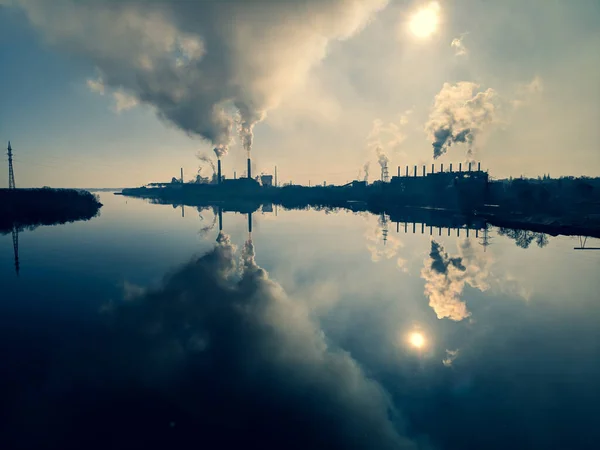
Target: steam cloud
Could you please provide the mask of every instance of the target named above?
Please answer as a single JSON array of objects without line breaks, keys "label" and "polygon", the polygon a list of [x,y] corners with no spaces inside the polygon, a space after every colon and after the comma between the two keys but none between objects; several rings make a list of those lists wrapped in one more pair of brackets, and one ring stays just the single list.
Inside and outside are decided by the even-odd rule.
[{"label": "steam cloud", "polygon": [[431,241],[431,252],[425,262],[425,266],[421,273],[426,282],[425,287],[425,293],[429,300],[429,304],[433,309],[439,319],[448,318],[455,321],[460,321],[469,317],[470,313],[461,298],[465,283],[483,291],[488,289],[489,263],[485,257],[477,253],[468,239],[459,243],[459,256],[451,257],[445,252],[443,247],[435,241]]},{"label": "steam cloud", "polygon": [[[377,158],[378,163],[382,169],[388,166],[390,160],[387,154],[390,152],[397,151],[400,145],[407,137],[400,131],[400,127],[393,123],[384,124],[379,118],[373,121],[372,128],[367,138],[367,146],[370,152],[374,153]],[[403,125],[408,121],[407,116],[403,115],[400,119],[400,124]]]},{"label": "steam cloud", "polygon": [[[471,82],[460,82],[456,84],[444,83],[442,90],[436,95],[434,104],[425,128],[434,150],[434,159],[447,152],[453,144],[462,143],[467,145],[467,156],[472,156],[474,144],[478,135],[490,126],[496,123],[510,124],[511,114],[518,109],[529,103],[543,92],[543,81],[539,76],[535,76],[531,82],[522,84],[517,87],[516,91],[507,97],[501,98],[494,89],[480,90],[480,86]],[[460,42],[453,42],[453,47],[460,51]]]},{"label": "steam cloud", "polygon": [[366,162],[363,167],[364,175],[364,181],[367,182],[368,182],[369,177],[370,163],[368,162]]},{"label": "steam cloud", "polygon": [[217,157],[225,155],[231,143],[237,115],[237,126],[245,149],[251,150],[254,125],[265,118],[267,112],[277,106],[286,93],[303,80],[312,66],[324,57],[330,41],[347,39],[361,29],[375,12],[386,6],[388,0],[283,0],[275,2],[263,0],[146,1],[134,0],[97,0],[93,2],[70,0],[16,0],[15,4],[24,9],[31,23],[40,30],[50,44],[90,60],[96,65],[101,75],[102,84],[127,93],[131,101],[153,106],[160,118],[176,126],[190,135],[203,138],[212,143]]}]

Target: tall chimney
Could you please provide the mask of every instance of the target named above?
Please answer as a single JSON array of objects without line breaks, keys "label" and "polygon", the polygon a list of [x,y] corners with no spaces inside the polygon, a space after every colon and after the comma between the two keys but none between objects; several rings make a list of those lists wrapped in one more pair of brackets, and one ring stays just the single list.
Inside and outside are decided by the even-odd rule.
[{"label": "tall chimney", "polygon": [[275,166],[274,177],[274,184],[276,188],[278,186],[277,173],[277,166]]},{"label": "tall chimney", "polygon": [[181,173],[181,180],[180,178],[182,185],[183,183],[183,168],[180,169]]},{"label": "tall chimney", "polygon": [[443,163],[441,163],[441,167],[440,171],[443,172],[444,172],[444,167]]},{"label": "tall chimney", "polygon": [[432,171],[431,172],[432,174],[435,173],[435,165],[433,162],[432,167]]},{"label": "tall chimney", "polygon": [[407,164],[406,169],[406,177],[410,176],[409,175],[409,167]]},{"label": "tall chimney", "polygon": [[423,177],[427,176],[426,175],[426,167],[427,166],[423,165]]},{"label": "tall chimney", "polygon": [[462,172],[462,163],[463,162],[459,163],[459,172]]},{"label": "tall chimney", "polygon": [[221,161],[219,158],[217,161],[217,183],[220,184],[222,179],[222,174]]},{"label": "tall chimney", "polygon": [[417,175],[417,167],[415,164],[414,169],[414,177],[418,176]]},{"label": "tall chimney", "polygon": [[252,178],[251,169],[251,160],[249,157],[247,160],[247,170],[248,178],[250,179]]},{"label": "tall chimney", "polygon": [[478,162],[478,171],[481,171],[481,162]]},{"label": "tall chimney", "polygon": [[450,163],[449,170],[451,173],[453,171],[453,167],[452,163]]},{"label": "tall chimney", "polygon": [[473,163],[469,162],[468,167],[468,171],[471,172],[472,168],[472,164]]},{"label": "tall chimney", "polygon": [[401,172],[400,166],[398,166],[398,177],[400,177],[401,176],[400,172]]}]

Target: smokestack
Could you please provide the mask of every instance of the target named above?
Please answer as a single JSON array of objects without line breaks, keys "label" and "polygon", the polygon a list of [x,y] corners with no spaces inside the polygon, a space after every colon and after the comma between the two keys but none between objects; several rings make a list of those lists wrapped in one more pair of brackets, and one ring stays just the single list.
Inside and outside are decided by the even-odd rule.
[{"label": "smokestack", "polygon": [[431,174],[435,173],[435,165],[433,162],[432,167],[431,173],[433,173]]},{"label": "smokestack", "polygon": [[472,164],[473,163],[469,162],[468,169],[469,172],[471,172],[472,168]]},{"label": "smokestack", "polygon": [[453,171],[453,167],[452,163],[450,163],[449,170],[451,173]]},{"label": "smokestack", "polygon": [[219,158],[217,161],[217,183],[220,184],[222,179],[222,172],[221,165],[221,161]]},{"label": "smokestack", "polygon": [[237,179],[237,175],[235,170],[234,173],[234,179]]},{"label": "smokestack", "polygon": [[427,166],[423,165],[423,177],[427,176],[426,175],[426,167]]},{"label": "smokestack", "polygon": [[443,163],[441,163],[441,167],[440,171],[443,172],[444,172],[444,167]]},{"label": "smokestack", "polygon": [[478,162],[478,171],[481,171],[481,162]]},{"label": "smokestack", "polygon": [[247,170],[248,178],[250,179],[252,178],[251,169],[251,161],[250,157],[248,157],[247,162]]},{"label": "smokestack", "polygon": [[414,169],[414,177],[418,176],[417,175],[417,167],[415,164]]},{"label": "smokestack", "polygon": [[406,177],[410,176],[409,175],[409,167],[407,164],[406,169]]},{"label": "smokestack", "polygon": [[401,175],[401,169],[399,165],[398,167],[398,177],[402,176]]},{"label": "smokestack", "polygon": [[462,172],[462,163],[459,163],[459,172]]},{"label": "smokestack", "polygon": [[181,178],[181,182],[183,185],[183,168],[181,168],[180,170],[181,176],[180,174]]},{"label": "smokestack", "polygon": [[277,173],[277,166],[275,166],[274,177],[274,184],[276,188],[278,186]]}]

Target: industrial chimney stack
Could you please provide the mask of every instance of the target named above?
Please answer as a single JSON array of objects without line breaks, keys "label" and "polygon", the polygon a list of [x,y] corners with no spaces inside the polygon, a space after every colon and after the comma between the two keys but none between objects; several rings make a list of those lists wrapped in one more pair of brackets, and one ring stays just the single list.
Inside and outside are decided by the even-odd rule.
[{"label": "industrial chimney stack", "polygon": [[247,162],[247,170],[248,178],[250,179],[252,178],[251,169],[251,161],[250,157],[248,157]]},{"label": "industrial chimney stack", "polygon": [[217,184],[220,184],[222,179],[222,172],[221,165],[221,161],[219,158],[217,161]]}]

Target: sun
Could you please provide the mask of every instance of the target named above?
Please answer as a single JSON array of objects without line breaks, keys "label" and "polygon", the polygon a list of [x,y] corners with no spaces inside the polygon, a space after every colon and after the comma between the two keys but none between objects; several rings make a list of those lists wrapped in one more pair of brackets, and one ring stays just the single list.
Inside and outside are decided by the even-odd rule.
[{"label": "sun", "polygon": [[422,348],[425,344],[425,340],[424,335],[418,332],[414,332],[409,335],[409,341],[410,345],[418,349]]},{"label": "sun", "polygon": [[439,14],[441,9],[439,3],[434,1],[430,3],[415,13],[411,18],[409,22],[409,28],[412,34],[419,38],[423,39],[432,35],[437,29],[439,24],[440,18]]}]

